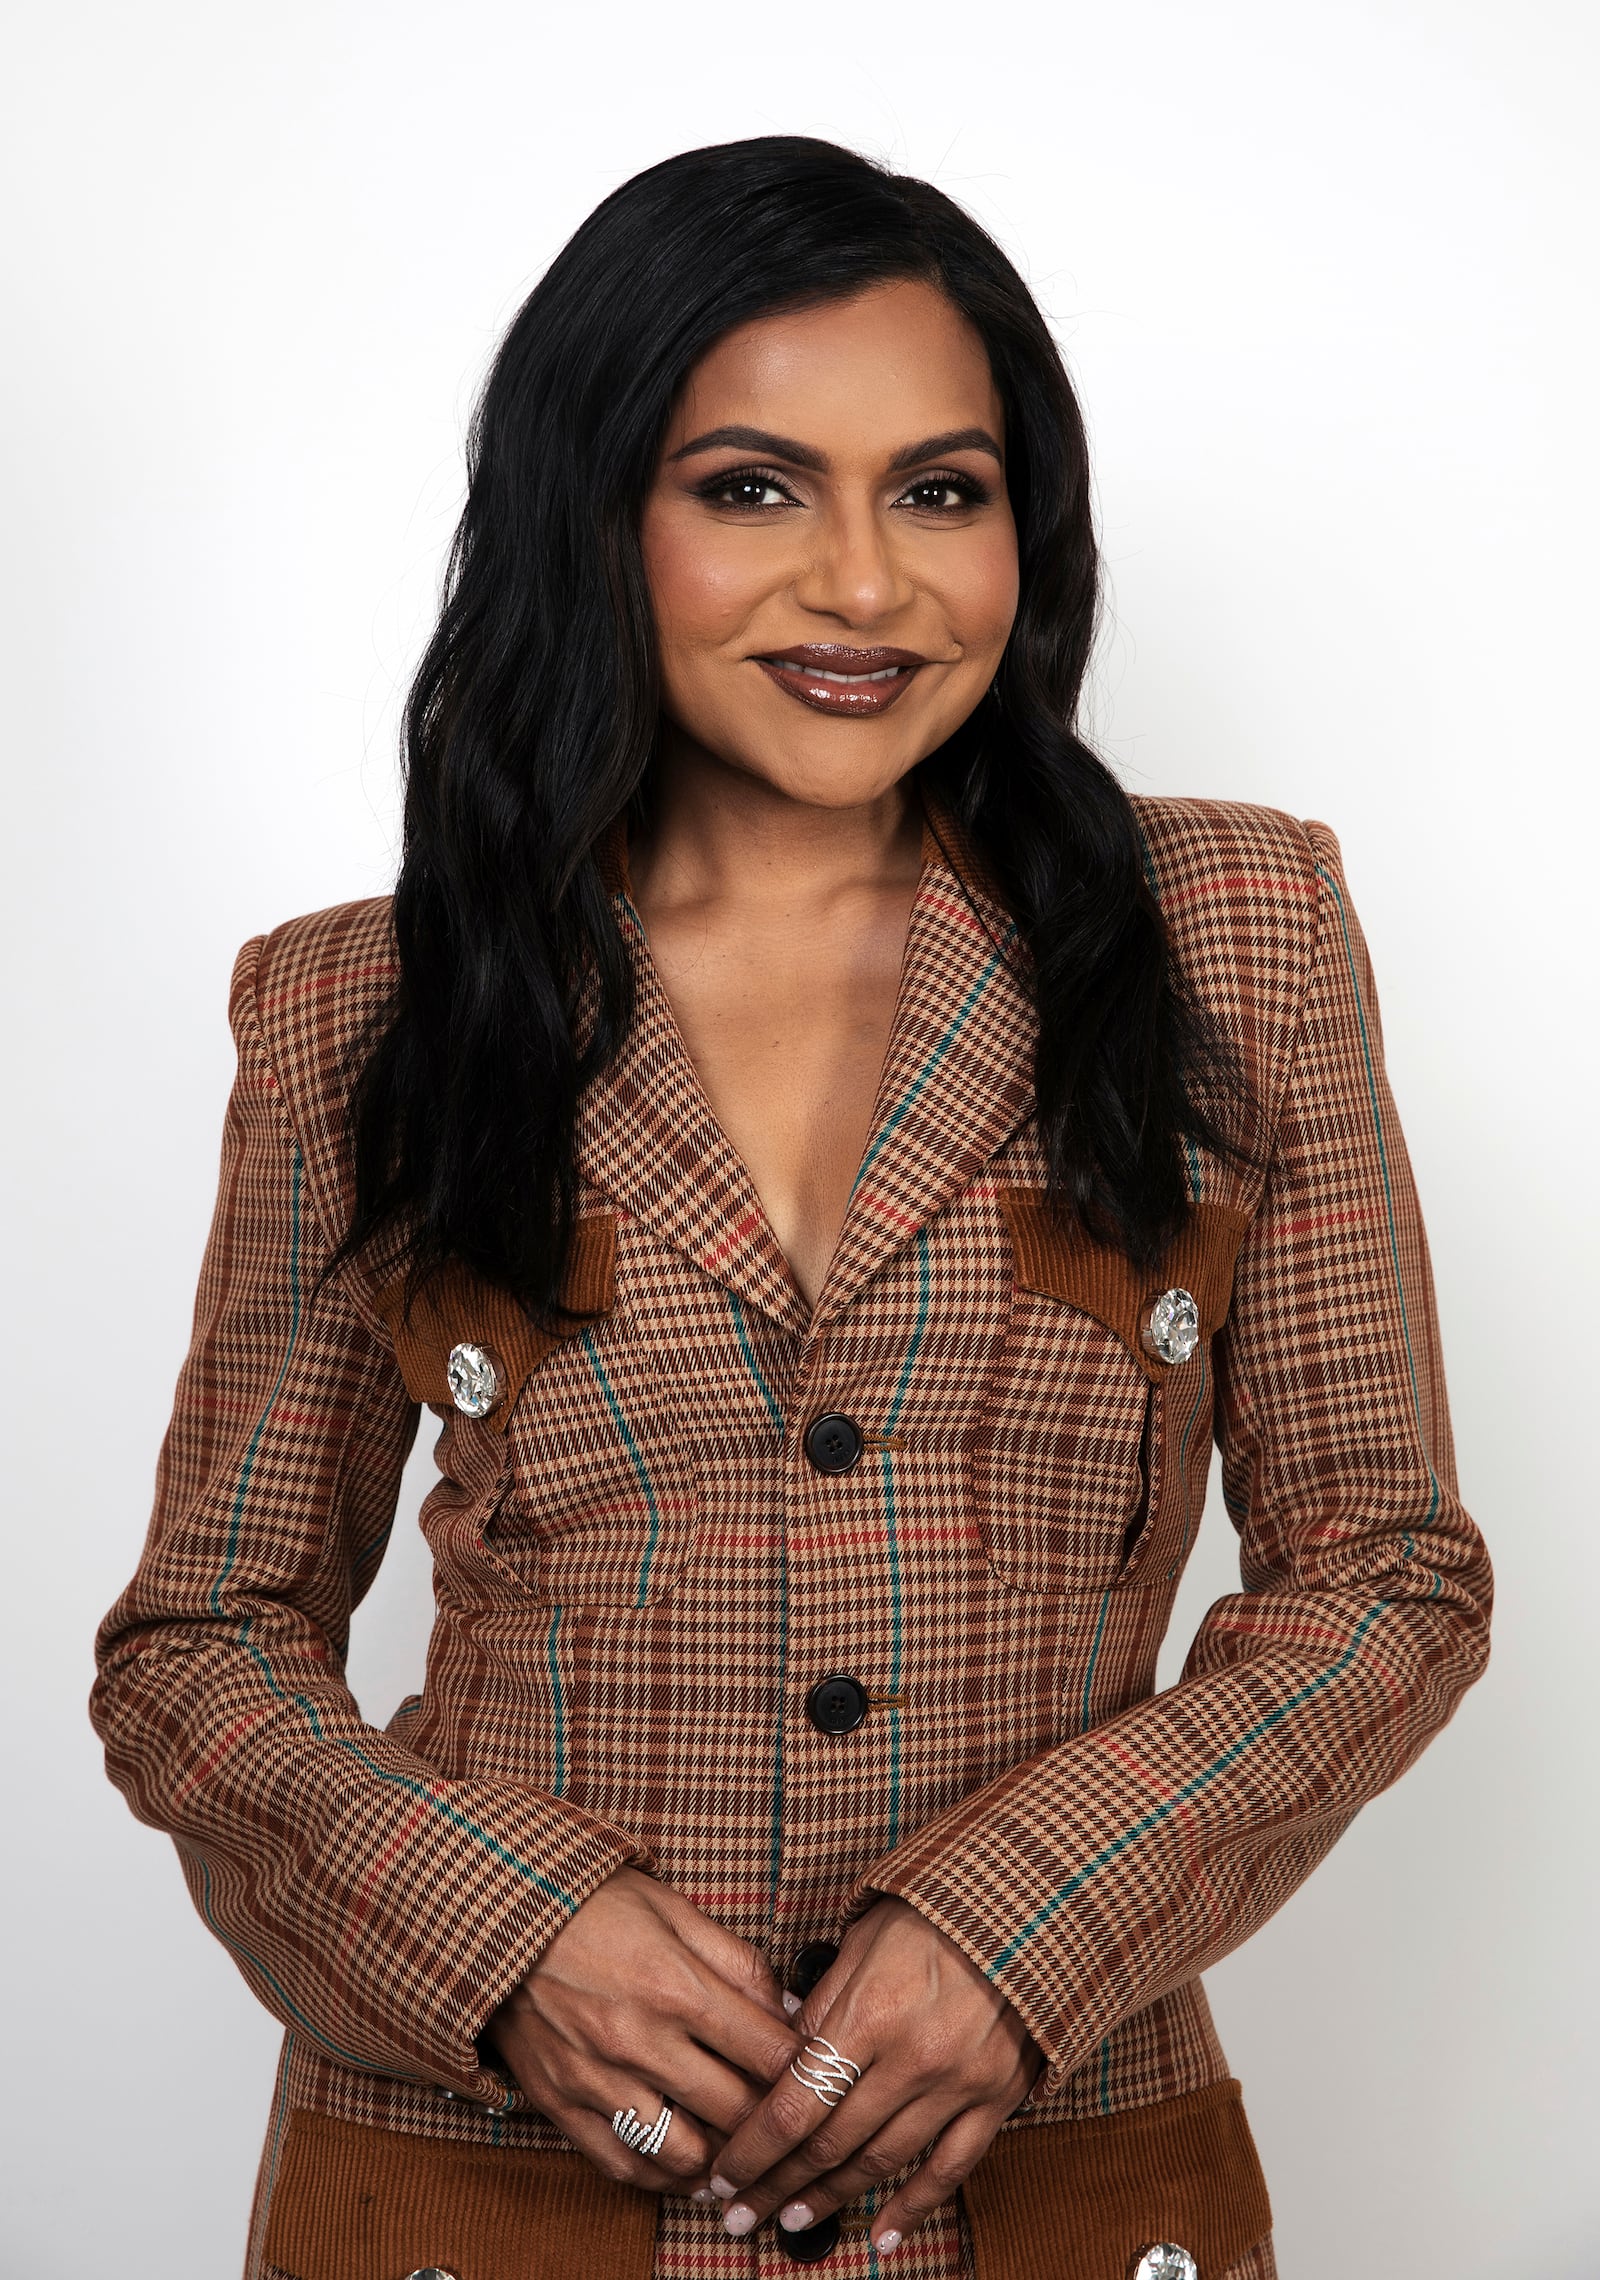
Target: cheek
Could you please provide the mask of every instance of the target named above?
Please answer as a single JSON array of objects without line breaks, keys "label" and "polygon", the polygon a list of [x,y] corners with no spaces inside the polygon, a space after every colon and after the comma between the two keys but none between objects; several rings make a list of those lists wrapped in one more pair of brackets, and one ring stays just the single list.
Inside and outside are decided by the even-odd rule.
[{"label": "cheek", "polygon": [[983,537],[951,563],[941,585],[944,604],[953,631],[972,654],[998,652],[1003,648],[1016,614],[1019,594],[1019,573],[1014,529],[1008,524]]},{"label": "cheek", "polygon": [[736,634],[762,591],[748,549],[731,542],[699,520],[692,529],[668,513],[656,518],[647,517],[641,531],[642,551],[656,625],[663,652],[683,657],[697,649],[720,646]]}]

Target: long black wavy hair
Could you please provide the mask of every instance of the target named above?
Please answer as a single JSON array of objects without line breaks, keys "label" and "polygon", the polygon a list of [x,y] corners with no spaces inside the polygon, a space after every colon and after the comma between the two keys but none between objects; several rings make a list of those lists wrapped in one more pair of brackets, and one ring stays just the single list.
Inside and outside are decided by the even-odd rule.
[{"label": "long black wavy hair", "polygon": [[1035,1090],[1054,1206],[1151,1269],[1188,1214],[1185,1141],[1236,1156],[1244,1093],[1228,1043],[1188,999],[1173,971],[1130,800],[1074,726],[1097,618],[1098,567],[1084,422],[1056,347],[1026,284],[993,239],[938,189],[821,140],[774,135],[674,156],[623,184],[583,223],[519,310],[495,358],[469,430],[467,500],[449,559],[441,613],[404,710],[405,844],[394,900],[399,985],[352,1068],[349,1129],[355,1201],[340,1260],[379,1238],[416,1281],[456,1259],[553,1320],[575,1203],[574,1122],[581,1090],[615,1055],[633,1013],[629,971],[596,856],[618,815],[645,815],[659,694],[652,617],[637,532],[670,410],[691,368],[728,329],[762,314],[907,278],[932,282],[984,340],[1004,410],[1008,477],[1020,548],[1020,604],[991,702],[922,765],[993,871],[1025,942],[1039,1017]]}]

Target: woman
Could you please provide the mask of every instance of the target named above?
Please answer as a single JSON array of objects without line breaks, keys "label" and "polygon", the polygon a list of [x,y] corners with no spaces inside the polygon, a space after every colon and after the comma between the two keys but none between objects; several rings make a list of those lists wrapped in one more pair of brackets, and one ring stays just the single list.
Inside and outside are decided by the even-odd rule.
[{"label": "woman", "polygon": [[[1382,1063],[1373,985],[1330,831],[1264,809],[1126,797],[1072,727],[1095,620],[1096,564],[1082,420],[1041,316],[1001,251],[939,192],[822,143],[773,137],[680,156],[625,185],[580,230],[515,319],[485,388],[443,614],[407,708],[407,845],[395,896],[298,919],[241,951],[231,1005],[239,1056],[215,1220],[145,1556],[102,1635],[94,1716],[133,1809],[175,1834],[195,1900],[287,2032],[250,2246],[250,2272],[317,2280],[618,2273],[672,2280],[825,2261],[838,2273],[1259,2280],[1273,2271],[1266,2189],[1196,1975],[1261,1924],[1440,1725],[1484,1662],[1490,1573],[1455,1488],[1424,1237]],[[342,1681],[348,1618],[378,1565],[422,1403],[443,1423],[424,1513],[439,1601],[424,1690],[374,1731]],[[1153,1694],[1155,1658],[1202,1503],[1214,1429],[1244,1586],[1209,1612],[1177,1688]]]}]

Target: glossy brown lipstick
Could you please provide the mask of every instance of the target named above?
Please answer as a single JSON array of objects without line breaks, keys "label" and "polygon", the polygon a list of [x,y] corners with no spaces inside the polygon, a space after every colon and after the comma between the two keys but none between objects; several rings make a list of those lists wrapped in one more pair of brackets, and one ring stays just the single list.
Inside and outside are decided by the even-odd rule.
[{"label": "glossy brown lipstick", "polygon": [[859,648],[840,644],[804,644],[760,656],[754,660],[775,684],[802,704],[837,717],[873,718],[897,701],[927,659],[919,654],[888,647]]}]

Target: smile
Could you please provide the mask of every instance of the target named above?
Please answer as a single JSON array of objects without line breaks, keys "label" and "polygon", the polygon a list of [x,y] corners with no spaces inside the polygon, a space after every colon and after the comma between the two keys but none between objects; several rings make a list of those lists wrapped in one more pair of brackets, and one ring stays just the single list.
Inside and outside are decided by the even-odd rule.
[{"label": "smile", "polygon": [[927,660],[915,653],[883,648],[855,648],[833,644],[808,644],[753,659],[775,684],[795,700],[837,717],[858,718],[877,716],[895,702]]},{"label": "smile", "polygon": [[817,668],[808,668],[774,659],[773,663],[782,671],[848,686],[859,686],[865,683],[887,681],[895,678],[909,668],[892,666],[875,672],[863,674],[852,674]]}]

